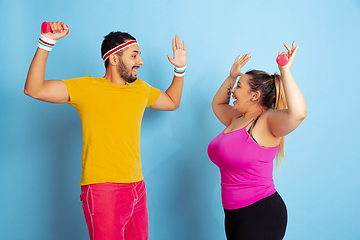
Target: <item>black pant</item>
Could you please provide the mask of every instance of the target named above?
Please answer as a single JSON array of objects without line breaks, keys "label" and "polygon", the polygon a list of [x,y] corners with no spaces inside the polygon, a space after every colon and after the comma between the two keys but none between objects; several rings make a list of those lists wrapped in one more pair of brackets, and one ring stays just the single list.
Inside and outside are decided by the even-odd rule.
[{"label": "black pant", "polygon": [[280,240],[284,238],[287,222],[287,212],[286,207],[280,195],[276,192],[276,193],[253,204],[243,208],[232,210],[224,209],[225,213],[225,227],[226,235],[228,240]]}]

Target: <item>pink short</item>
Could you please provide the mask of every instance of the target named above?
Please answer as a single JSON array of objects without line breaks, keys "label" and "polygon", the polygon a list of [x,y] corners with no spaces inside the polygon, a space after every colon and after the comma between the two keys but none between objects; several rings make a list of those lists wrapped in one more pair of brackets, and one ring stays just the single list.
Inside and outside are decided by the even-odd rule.
[{"label": "pink short", "polygon": [[149,238],[148,215],[146,191],[144,180],[139,182],[131,183],[103,183],[87,185],[81,187],[81,193],[80,197],[82,204],[86,222],[88,227],[90,239],[95,240],[146,240]]}]

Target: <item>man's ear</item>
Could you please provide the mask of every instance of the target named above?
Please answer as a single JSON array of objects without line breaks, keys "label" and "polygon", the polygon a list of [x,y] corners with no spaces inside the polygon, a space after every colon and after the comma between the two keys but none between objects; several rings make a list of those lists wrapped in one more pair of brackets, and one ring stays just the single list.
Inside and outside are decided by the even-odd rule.
[{"label": "man's ear", "polygon": [[108,61],[109,59],[109,64],[113,66],[117,66],[118,62],[118,56],[116,54],[112,54],[110,55]]}]

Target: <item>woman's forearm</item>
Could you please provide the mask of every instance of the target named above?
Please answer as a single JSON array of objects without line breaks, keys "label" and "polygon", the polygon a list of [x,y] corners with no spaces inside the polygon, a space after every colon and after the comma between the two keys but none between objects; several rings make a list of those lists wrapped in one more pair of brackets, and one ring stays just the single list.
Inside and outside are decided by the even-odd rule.
[{"label": "woman's forearm", "polygon": [[214,97],[212,103],[213,107],[214,105],[229,104],[231,95],[231,92],[230,92],[234,85],[236,81],[236,78],[234,78],[229,75],[222,84],[217,92]]},{"label": "woman's forearm", "polygon": [[307,112],[307,108],[305,99],[300,89],[294,79],[290,71],[290,69],[281,69],[280,72],[283,84],[287,105],[288,113],[291,118],[300,119],[304,119],[306,116]]}]

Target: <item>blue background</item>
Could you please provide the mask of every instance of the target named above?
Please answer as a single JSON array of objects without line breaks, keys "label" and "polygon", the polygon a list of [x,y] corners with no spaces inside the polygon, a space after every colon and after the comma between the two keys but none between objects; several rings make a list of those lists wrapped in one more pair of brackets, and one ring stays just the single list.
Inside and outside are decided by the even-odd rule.
[{"label": "blue background", "polygon": [[288,1],[284,0],[235,0],[180,1],[158,0],[147,1],[81,0],[47,1],[0,0],[1,39],[0,122],[0,239],[12,240],[33,239],[88,239],[87,229],[79,199],[82,143],[81,122],[76,109],[67,104],[50,104],[31,99],[23,94],[23,88],[29,66],[36,49],[41,23],[45,21],[62,21],[70,26],[70,34],[56,43],[47,63],[46,79],[62,79],[89,75],[101,77],[105,72],[100,54],[100,45],[105,35],[114,30],[127,31],[136,37],[140,44],[144,66],[140,68],[138,76],[155,87],[166,90],[172,80],[173,70],[165,55],[172,54],[171,41],[176,33],[188,44],[188,64],[181,107],[176,112],[161,112],[148,109],[145,113],[142,128],[142,153],[143,171],[147,186],[150,221],[150,239],[157,240],[199,240],[225,239],[223,222],[224,218],[220,195],[220,173],[207,157],[207,145],[224,128],[212,113],[211,106],[212,98],[222,82],[227,76],[232,63],[237,55],[251,52],[252,58],[243,70],[260,69],[273,73],[278,70],[275,59],[283,41],[290,44],[294,39],[300,47],[291,71],[307,100],[308,114],[304,122],[286,138],[285,149],[286,164],[274,174],[275,184],[287,205],[289,217],[286,239],[302,240],[335,239],[360,239],[359,170],[358,144],[359,126],[359,75],[357,69],[359,64],[360,20],[360,0],[323,1],[309,0]]}]

